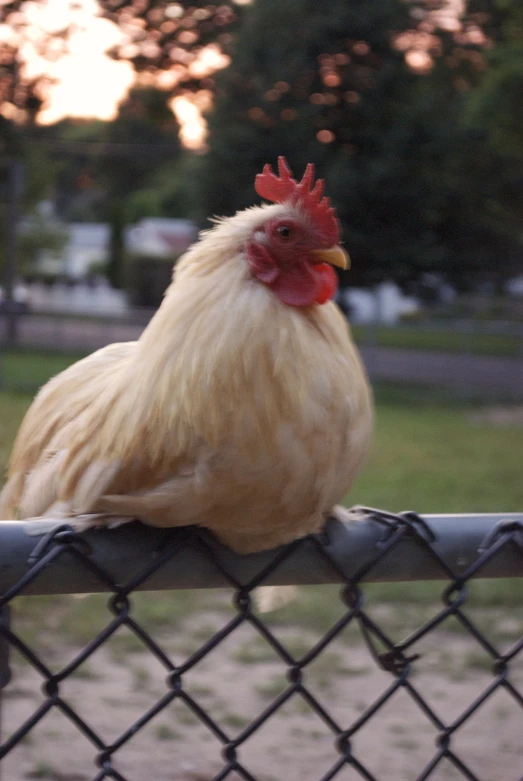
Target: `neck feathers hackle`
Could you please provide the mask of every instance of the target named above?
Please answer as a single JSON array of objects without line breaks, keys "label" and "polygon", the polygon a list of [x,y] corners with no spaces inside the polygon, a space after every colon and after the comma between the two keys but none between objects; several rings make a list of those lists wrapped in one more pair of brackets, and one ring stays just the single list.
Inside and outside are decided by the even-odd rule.
[{"label": "neck feathers hackle", "polygon": [[255,185],[256,192],[264,199],[277,203],[289,202],[294,205],[301,206],[325,236],[327,246],[335,245],[339,240],[339,225],[334,208],[330,204],[330,200],[323,196],[324,181],[319,178],[313,186],[314,178],[314,164],[308,163],[302,179],[299,183],[292,177],[292,173],[284,157],[280,156],[278,160],[278,168],[279,176],[273,173],[269,163],[264,166],[263,173],[256,176]]}]

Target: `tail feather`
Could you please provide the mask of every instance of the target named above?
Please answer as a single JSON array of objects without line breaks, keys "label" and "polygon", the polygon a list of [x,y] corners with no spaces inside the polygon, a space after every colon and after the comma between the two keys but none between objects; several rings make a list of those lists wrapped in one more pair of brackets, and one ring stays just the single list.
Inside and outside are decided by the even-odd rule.
[{"label": "tail feather", "polygon": [[0,520],[9,520],[15,518],[17,513],[17,508],[24,484],[25,480],[25,476],[21,471],[10,477],[0,493]]},{"label": "tail feather", "polygon": [[110,516],[92,513],[79,515],[73,517],[61,516],[57,513],[54,517],[43,518],[39,517],[23,519],[28,523],[24,528],[25,533],[31,536],[37,536],[45,534],[53,530],[59,526],[66,524],[71,527],[74,531],[80,533],[93,528],[107,528],[112,529],[136,519],[133,517],[125,516]]}]

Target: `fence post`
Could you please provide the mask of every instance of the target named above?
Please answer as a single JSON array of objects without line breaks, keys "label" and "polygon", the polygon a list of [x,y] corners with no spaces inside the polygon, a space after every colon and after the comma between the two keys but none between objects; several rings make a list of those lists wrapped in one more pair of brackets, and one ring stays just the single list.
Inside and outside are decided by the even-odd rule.
[{"label": "fence post", "polygon": [[[9,654],[10,646],[5,637],[0,633],[0,742],[1,744],[3,722],[2,721],[2,713],[3,699],[2,692],[9,682],[11,678],[11,671],[9,665]],[[0,610],[0,627],[4,627],[8,629],[10,626],[10,609],[8,605],[4,605]],[[2,778],[2,769],[0,764],[0,781]]]},{"label": "fence post", "polygon": [[20,205],[23,183],[23,164],[21,159],[13,158],[9,165],[9,203],[8,208],[5,277],[6,342],[10,345],[16,344],[17,338],[17,310],[14,295],[16,281],[17,267],[18,238],[17,234],[20,214]]}]

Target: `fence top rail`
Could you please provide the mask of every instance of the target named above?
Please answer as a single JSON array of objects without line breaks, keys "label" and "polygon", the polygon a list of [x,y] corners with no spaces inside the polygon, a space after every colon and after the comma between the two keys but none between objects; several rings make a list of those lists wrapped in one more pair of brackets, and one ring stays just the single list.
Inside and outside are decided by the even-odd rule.
[{"label": "fence top rail", "polygon": [[[113,530],[93,530],[73,537],[67,533],[49,540],[36,533],[40,522],[6,521],[0,523],[0,593],[5,594],[23,579],[38,560],[41,564],[37,577],[31,577],[20,592],[25,594],[92,593],[112,590],[110,580],[120,587],[132,583],[133,590],[156,590],[224,587],[231,585],[231,574],[239,585],[250,583],[267,567],[269,572],[263,579],[264,585],[303,585],[337,583],[353,577],[370,582],[436,580],[448,578],[450,572],[457,578],[480,562],[485,547],[490,547],[490,553],[476,573],[482,578],[523,577],[523,513],[513,513],[405,516],[409,523],[385,523],[374,516],[372,511],[356,509],[348,512],[346,522],[330,521],[324,534],[292,544],[285,549],[241,556],[221,545],[207,533],[192,529],[156,529],[134,522]],[[514,544],[504,544],[492,555],[499,529],[512,529]],[[385,556],[378,555],[394,534],[394,543]],[[48,556],[58,546],[62,548],[59,555]],[[109,582],[98,576],[101,571],[109,575]],[[418,523],[410,524],[409,516]],[[272,563],[279,556],[277,567]]]}]

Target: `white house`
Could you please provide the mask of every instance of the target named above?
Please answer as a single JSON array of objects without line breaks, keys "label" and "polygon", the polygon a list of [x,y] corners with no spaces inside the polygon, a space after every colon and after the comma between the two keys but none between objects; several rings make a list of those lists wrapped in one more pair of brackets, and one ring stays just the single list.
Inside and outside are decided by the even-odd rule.
[{"label": "white house", "polygon": [[[93,266],[106,262],[108,258],[110,235],[110,226],[105,223],[73,223],[62,225],[69,237],[64,249],[59,255],[46,251],[42,252],[39,261],[39,266],[41,270],[54,274],[62,275],[74,280],[80,280],[89,275]],[[185,251],[198,235],[195,224],[186,219],[146,218],[124,229],[124,245],[127,251],[133,254],[141,254],[160,257],[176,257]]]},{"label": "white house", "polygon": [[514,297],[523,297],[523,274],[512,279],[507,283],[506,288],[508,294]]},{"label": "white house", "polygon": [[67,235],[67,241],[63,250],[59,253],[48,250],[41,250],[38,262],[38,267],[45,272],[67,277],[75,280],[85,278],[90,272],[93,265],[104,263],[107,259],[110,234],[109,226],[104,223],[70,223],[64,224],[56,223]]},{"label": "white house", "polygon": [[188,220],[151,217],[142,219],[134,225],[128,227],[125,231],[125,246],[130,253],[161,257],[176,257],[184,252],[197,238],[197,230],[195,224]]},{"label": "white house", "polygon": [[385,324],[394,324],[404,315],[413,313],[419,310],[419,302],[414,297],[406,296],[394,282],[384,282],[372,290],[353,288],[346,288],[340,291],[338,295],[343,300],[339,303],[345,304],[349,312],[351,322],[358,323],[379,322]]},{"label": "white house", "polygon": [[[117,315],[125,311],[127,306],[125,293],[111,288],[106,279],[100,275],[92,276],[93,266],[104,264],[108,259],[110,236],[110,226],[105,223],[69,223],[61,226],[68,235],[66,246],[59,255],[48,251],[41,251],[38,265],[42,271],[64,277],[76,284],[58,282],[50,287],[36,281],[27,287],[29,304],[34,310],[84,312]],[[196,226],[191,221],[180,219],[146,218],[124,230],[124,246],[130,254],[174,258],[184,252],[197,236]],[[52,219],[52,214],[47,214],[48,219]]]},{"label": "white house", "polygon": [[107,258],[110,235],[110,230],[108,225],[104,223],[71,223],[67,226],[69,234],[69,240],[64,251],[64,267],[65,275],[74,279],[85,277],[93,265],[103,263]]}]

